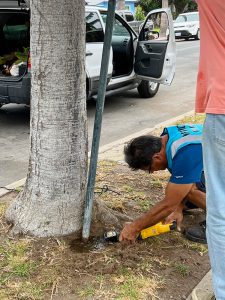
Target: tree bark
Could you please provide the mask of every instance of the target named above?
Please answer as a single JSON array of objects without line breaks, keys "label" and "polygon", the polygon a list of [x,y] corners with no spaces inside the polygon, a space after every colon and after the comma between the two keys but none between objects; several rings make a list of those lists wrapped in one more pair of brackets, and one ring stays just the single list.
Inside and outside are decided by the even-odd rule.
[{"label": "tree bark", "polygon": [[162,0],[162,8],[167,8],[168,6],[168,0]]},{"label": "tree bark", "polygon": [[32,0],[31,5],[31,53],[32,75],[31,104],[31,147],[27,180],[23,191],[7,210],[6,217],[13,225],[13,233],[23,233],[43,237],[67,235],[81,230],[86,186],[87,158],[87,130],[85,74],[85,25],[84,18],[85,6],[84,1],[72,0]]},{"label": "tree bark", "polygon": [[[161,24],[160,29],[161,29],[160,31],[160,35],[164,36],[165,38],[168,27],[168,19],[166,14],[164,12],[161,16]],[[162,0],[162,8],[168,8],[168,0]]]}]

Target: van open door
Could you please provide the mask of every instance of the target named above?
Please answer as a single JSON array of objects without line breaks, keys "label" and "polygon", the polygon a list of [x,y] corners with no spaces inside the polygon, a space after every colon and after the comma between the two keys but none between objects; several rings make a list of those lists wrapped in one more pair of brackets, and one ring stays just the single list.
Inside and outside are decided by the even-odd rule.
[{"label": "van open door", "polygon": [[136,51],[135,59],[134,70],[138,77],[142,79],[168,85],[170,85],[173,79],[175,72],[176,50],[175,38],[173,26],[173,22],[172,15],[170,9],[164,8],[166,9],[161,9],[153,10],[148,14],[144,23],[140,31],[139,38]]}]

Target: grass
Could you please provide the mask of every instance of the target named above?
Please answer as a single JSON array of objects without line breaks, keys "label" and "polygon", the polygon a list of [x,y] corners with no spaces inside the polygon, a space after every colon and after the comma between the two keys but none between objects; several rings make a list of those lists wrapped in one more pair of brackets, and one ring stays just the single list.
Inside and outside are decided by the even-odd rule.
[{"label": "grass", "polygon": [[1,243],[0,250],[0,299],[8,300],[11,299],[44,299],[45,292],[51,287],[53,283],[59,276],[57,270],[57,266],[55,265],[50,266],[45,262],[52,256],[52,260],[60,257],[62,249],[60,244],[55,251],[51,248],[43,248],[42,256],[37,259],[32,257],[33,252],[35,248],[34,245],[34,239],[28,238],[21,238],[19,239],[6,239]]},{"label": "grass", "polygon": [[1,266],[0,271],[0,291],[1,299],[9,299],[14,293],[18,294],[18,297],[25,297],[22,295],[27,295],[24,299],[28,299],[27,296],[35,294],[37,300],[41,293],[41,287],[37,286],[29,281],[31,276],[36,270],[38,266],[36,262],[29,258],[29,254],[28,253],[31,249],[31,240],[27,239],[22,239],[17,241],[15,240],[7,240],[1,245],[0,250],[0,262]]},{"label": "grass", "polygon": [[208,252],[208,248],[207,245],[193,242],[188,240],[181,235],[180,233],[176,232],[174,232],[174,236],[176,236],[177,242],[177,244],[181,245],[184,248],[192,250],[198,252],[200,256],[201,256]]},{"label": "grass", "polygon": [[189,266],[187,264],[181,263],[176,263],[174,266],[176,271],[183,277],[184,277],[189,275]]},{"label": "grass", "polygon": [[143,212],[148,211],[152,205],[152,203],[150,199],[148,198],[144,199],[137,199],[137,203],[140,208]]},{"label": "grass", "polygon": [[158,299],[157,294],[157,289],[161,288],[163,285],[159,278],[150,278],[131,274],[131,275],[124,276],[120,277],[115,277],[114,280],[117,286],[116,295],[115,294],[115,299],[119,300],[132,299],[136,300],[147,299]]},{"label": "grass", "polygon": [[85,297],[94,296],[96,292],[96,291],[95,287],[91,285],[91,286],[89,285],[83,288],[78,292],[79,296],[83,297],[87,298]]},{"label": "grass", "polygon": [[199,124],[203,124],[205,119],[205,114],[194,114],[194,115],[186,117],[185,117],[177,122],[175,123],[178,124],[192,123]]},{"label": "grass", "polygon": [[130,193],[134,191],[133,187],[126,185],[125,185],[121,188],[125,191],[124,192]]},{"label": "grass", "polygon": [[0,218],[3,217],[3,216],[5,213],[7,207],[6,203],[0,203]]},{"label": "grass", "polygon": [[151,180],[151,184],[153,187],[162,188],[163,186],[163,185],[162,181],[158,178],[152,178]]},{"label": "grass", "polygon": [[157,289],[162,288],[163,286],[163,281],[158,278],[147,278],[143,276],[139,275],[131,274],[130,269],[129,272],[123,272],[123,274],[114,275],[114,276],[110,278],[106,275],[107,276],[101,276],[101,280],[94,280],[84,287],[78,292],[79,296],[85,299],[104,299],[127,300],[136,300],[153,299],[151,300],[159,299],[157,296]]}]

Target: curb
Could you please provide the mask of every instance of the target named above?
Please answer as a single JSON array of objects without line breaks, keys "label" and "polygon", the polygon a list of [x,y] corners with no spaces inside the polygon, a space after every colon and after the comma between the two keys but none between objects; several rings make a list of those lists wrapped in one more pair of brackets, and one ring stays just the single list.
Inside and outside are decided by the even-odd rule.
[{"label": "curb", "polygon": [[116,141],[100,147],[99,152],[100,155],[114,148],[124,144],[126,142],[141,135],[143,135],[147,134],[152,131],[157,129],[158,128],[165,127],[171,124],[176,122],[185,117],[188,117],[196,113],[192,109],[191,111],[170,119],[163,122],[159,123],[153,127],[142,130],[126,137]]},{"label": "curb", "polygon": [[159,123],[153,127],[149,128],[145,128],[145,129],[140,131],[121,139],[114,142],[108,144],[99,148],[99,159],[102,160],[108,160],[123,161],[123,152],[124,144],[130,140],[135,138],[139,136],[148,134],[158,129],[163,128],[169,125],[177,123],[177,122],[185,117],[189,117],[195,114],[193,110],[178,116],[170,119],[163,122]]},{"label": "curb", "polygon": [[22,179],[17,181],[10,184],[6,186],[4,187],[6,188],[0,188],[0,197],[3,196],[8,193],[12,190],[13,190],[20,187],[24,185],[26,181],[26,178],[24,178]]},{"label": "curb", "polygon": [[[124,143],[138,136],[148,134],[154,130],[159,129],[157,128],[165,127],[176,122],[185,117],[188,117],[196,113],[192,109],[191,111],[165,121],[158,124],[151,128],[147,128],[121,139],[103,146],[99,148],[99,154],[98,159],[103,160],[103,159],[108,160],[117,160],[115,161],[123,160],[123,151]],[[0,197],[10,192],[10,190],[15,189],[24,185],[26,181],[26,178],[22,178],[24,179],[19,180],[8,185],[4,188],[0,188]],[[89,158],[91,153],[91,152],[89,150],[88,155]]]},{"label": "curb", "polygon": [[[213,293],[212,282],[212,274],[211,269],[202,279],[197,285],[194,289],[199,289],[204,291],[207,292]],[[192,298],[191,293],[186,300],[192,300]],[[205,300],[203,299],[198,299],[201,300]]]}]

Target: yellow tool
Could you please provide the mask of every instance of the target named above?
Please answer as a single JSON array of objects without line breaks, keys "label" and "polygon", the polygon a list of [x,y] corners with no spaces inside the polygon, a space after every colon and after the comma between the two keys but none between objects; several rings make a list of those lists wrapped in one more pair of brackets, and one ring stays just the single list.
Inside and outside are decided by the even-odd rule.
[{"label": "yellow tool", "polygon": [[138,237],[139,241],[141,238],[141,240],[164,233],[168,232],[172,230],[175,230],[177,227],[176,221],[172,222],[174,223],[166,224],[162,224],[164,223],[160,222],[152,226],[142,230],[139,235]]},{"label": "yellow tool", "polygon": [[[161,222],[158,223],[152,226],[142,230],[139,235],[137,239],[140,240],[146,239],[146,238],[154,236],[174,230],[177,228],[177,224],[175,220],[174,222],[168,224],[164,224]],[[105,241],[112,242],[118,242],[119,238],[119,232],[115,230],[113,230],[105,232],[104,237]]]}]

